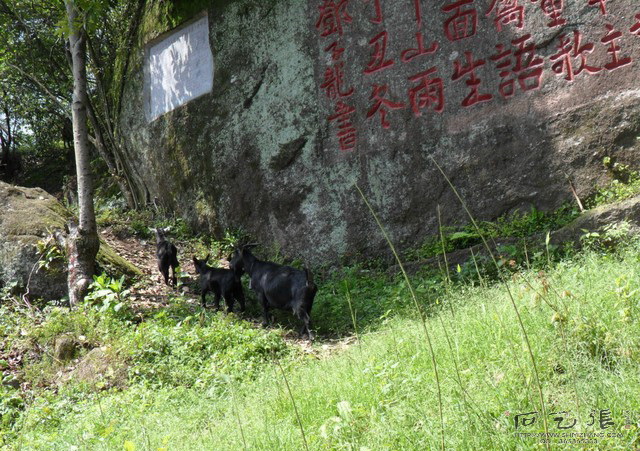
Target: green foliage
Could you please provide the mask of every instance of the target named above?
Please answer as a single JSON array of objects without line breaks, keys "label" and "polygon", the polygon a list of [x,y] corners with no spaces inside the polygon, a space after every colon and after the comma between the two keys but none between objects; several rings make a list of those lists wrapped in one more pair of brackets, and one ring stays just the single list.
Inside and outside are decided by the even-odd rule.
[{"label": "green foliage", "polygon": [[38,269],[43,269],[48,272],[57,272],[61,271],[66,260],[65,251],[59,245],[51,233],[45,239],[39,240],[36,244],[37,250],[41,257],[38,262]]},{"label": "green foliage", "polygon": [[0,384],[0,443],[4,442],[4,436],[6,432],[12,428],[26,405],[19,390],[6,385],[14,378],[11,374],[4,374]]},{"label": "green foliage", "polygon": [[104,228],[110,227],[115,236],[123,237],[134,236],[146,239],[150,239],[153,235],[149,228],[153,222],[152,219],[152,213],[148,210],[131,210],[127,208],[121,196],[104,198],[100,197],[96,198],[96,220],[99,227]]},{"label": "green foliage", "polygon": [[109,313],[124,318],[128,318],[132,315],[126,299],[130,295],[130,290],[125,288],[125,275],[117,279],[110,277],[105,273],[102,274],[93,276],[93,283],[89,286],[89,291],[84,300],[85,304],[94,307],[101,313]]},{"label": "green foliage", "polygon": [[239,244],[246,244],[249,240],[248,234],[240,228],[236,228],[234,229],[226,229],[222,238],[213,242],[211,248],[213,255],[216,255],[220,257],[226,257],[230,255]]},{"label": "green foliage", "polygon": [[[63,121],[70,117],[70,105],[73,82],[63,43],[70,32],[64,2],[12,0],[5,1],[0,9],[0,85],[3,89],[0,95],[0,110],[9,112],[17,150],[22,158],[24,173],[20,174],[17,181],[28,186],[40,186],[53,193],[62,191],[62,176],[74,173],[72,150],[64,146],[62,140]],[[129,41],[136,24],[135,16],[141,2],[129,0],[116,2],[105,0],[74,0],[80,14],[76,26],[88,31],[91,46],[87,63],[88,78],[94,89],[88,89],[92,110],[101,125],[105,154],[112,160],[111,167],[117,167],[119,141],[117,119],[124,69],[131,50]],[[108,172],[103,165],[101,171]]]},{"label": "green foliage", "polygon": [[187,240],[193,238],[194,233],[192,229],[188,223],[182,218],[170,217],[172,218],[168,218],[154,221],[153,228],[170,228],[170,234],[172,238],[179,240]]},{"label": "green foliage", "polygon": [[255,378],[268,362],[275,358],[282,358],[290,354],[290,350],[286,345],[278,331],[263,331],[255,328],[231,315],[203,313],[191,316],[174,316],[166,312],[159,312],[151,321],[141,324],[130,338],[130,354],[133,365],[130,371],[134,381],[155,386],[195,386],[212,388],[225,386],[229,383]]},{"label": "green foliage", "polygon": [[[314,327],[320,334],[341,335],[353,333],[355,323],[359,331],[364,332],[378,329],[392,316],[414,315],[413,304],[408,297],[409,291],[401,275],[390,275],[378,270],[366,269],[360,266],[352,266],[335,272],[320,282],[320,288],[314,302],[312,318]],[[436,271],[421,273],[410,278],[421,307],[430,312],[436,307],[437,300],[445,291],[442,275]]]},{"label": "green foliage", "polygon": [[128,208],[120,195],[109,197],[96,197],[96,219],[99,226],[103,228],[110,228],[114,235],[121,237],[127,237],[134,236],[143,239],[154,239],[152,228],[170,228],[170,240],[194,240],[194,233],[188,223],[182,218],[178,218],[167,214],[162,210],[156,213],[151,210],[133,210]]},{"label": "green foliage", "polygon": [[43,317],[34,324],[24,324],[19,334],[27,339],[20,347],[29,347],[33,345],[44,348],[52,348],[55,338],[62,335],[70,335],[79,341],[94,345],[104,343],[108,338],[121,334],[126,325],[122,321],[103,314],[93,308],[82,307],[73,310],[63,307],[54,307],[48,308]]},{"label": "green foliage", "polygon": [[592,250],[612,252],[632,245],[637,239],[629,233],[630,229],[630,224],[625,221],[618,223],[613,223],[605,225],[600,232],[591,232],[583,229],[584,234],[580,238],[582,245]]},{"label": "green foliage", "polygon": [[613,162],[610,157],[603,158],[603,164],[612,178],[611,182],[607,185],[598,188],[595,194],[586,201],[587,208],[594,208],[598,206],[624,200],[634,196],[640,193],[640,171],[634,170],[627,165],[617,162]]},{"label": "green foliage", "polygon": [[[544,212],[533,208],[528,212],[516,212],[499,217],[495,222],[485,221],[478,222],[480,233],[471,224],[461,227],[443,227],[444,248],[447,253],[459,249],[464,249],[482,243],[482,235],[486,239],[511,238],[524,238],[558,229],[570,223],[579,215],[579,211],[571,205],[565,205],[552,212]],[[406,259],[423,259],[443,254],[443,245],[439,235],[428,238],[420,248],[406,253]]]},{"label": "green foliage", "polygon": [[[123,336],[135,337],[136,384],[123,391],[112,391],[84,397],[40,396],[28,405],[17,421],[15,442],[26,448],[66,449],[70,446],[121,449],[125,441],[142,448],[243,449],[243,435],[249,449],[301,449],[303,445],[291,400],[279,369],[268,361],[272,350],[260,347],[257,368],[249,378],[235,378],[243,363],[231,363],[236,358],[247,358],[239,348],[254,340],[235,318],[219,315],[189,316],[186,304],[175,309],[159,313],[138,331],[131,329]],[[638,411],[640,329],[636,313],[626,313],[625,308],[638,309],[639,248],[630,247],[615,255],[592,252],[559,263],[545,272],[518,272],[508,283],[531,338],[550,412],[570,411],[581,420],[572,432],[600,432],[585,425],[592,410],[610,409],[616,425],[607,430],[622,437],[600,437],[597,449],[637,448],[640,442],[635,422],[626,430],[624,411]],[[433,369],[420,324],[416,318],[388,318],[383,327],[360,335],[360,340],[342,350],[324,354],[323,346],[315,347],[317,358],[284,360],[283,367],[295,401],[310,449],[437,449],[439,442],[439,425]],[[455,285],[438,297],[451,308],[433,309],[427,320],[441,377],[447,449],[531,449],[539,445],[537,439],[514,435],[514,415],[537,409],[521,338],[508,295],[502,287]],[[425,282],[419,293],[428,296],[434,288]],[[350,284],[356,287],[355,275],[349,275]],[[401,290],[396,280],[386,282]],[[181,369],[186,380],[179,379]]]}]

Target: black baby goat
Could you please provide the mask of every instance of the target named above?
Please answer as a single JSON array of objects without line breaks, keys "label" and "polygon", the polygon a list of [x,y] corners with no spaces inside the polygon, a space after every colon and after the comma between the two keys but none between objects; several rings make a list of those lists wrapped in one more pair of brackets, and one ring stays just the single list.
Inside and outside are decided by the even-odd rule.
[{"label": "black baby goat", "polygon": [[233,311],[234,300],[237,300],[240,305],[241,312],[245,312],[245,298],[240,278],[243,272],[239,267],[235,270],[208,267],[207,262],[209,255],[203,260],[199,260],[194,256],[193,261],[196,272],[200,275],[201,301],[203,308],[206,307],[206,294],[213,291],[215,298],[215,308],[218,309],[221,295],[224,298],[229,312]]},{"label": "black baby goat", "polygon": [[290,310],[304,323],[300,332],[301,335],[307,334],[310,340],[314,339],[310,324],[310,315],[313,302],[318,288],[314,283],[311,272],[306,268],[302,271],[291,267],[257,259],[249,249],[254,245],[245,245],[235,250],[231,263],[232,269],[236,271],[245,270],[250,277],[250,286],[256,293],[263,308],[264,318],[263,326],[267,326],[269,322],[269,308],[275,308],[285,310]]},{"label": "black baby goat", "polygon": [[155,233],[156,237],[156,252],[158,267],[164,279],[165,284],[169,285],[169,268],[172,268],[172,280],[174,288],[177,284],[176,269],[179,265],[177,258],[177,250],[176,246],[167,240],[164,234],[169,231],[169,228],[158,228],[152,229]]}]

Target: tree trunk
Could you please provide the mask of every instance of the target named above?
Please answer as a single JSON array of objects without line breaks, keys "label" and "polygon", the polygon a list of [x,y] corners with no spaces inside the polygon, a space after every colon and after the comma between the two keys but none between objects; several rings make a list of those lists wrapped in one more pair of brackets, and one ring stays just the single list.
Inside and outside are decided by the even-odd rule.
[{"label": "tree trunk", "polygon": [[100,245],[98,236],[94,209],[92,176],[90,166],[90,158],[87,119],[87,109],[88,101],[86,88],[87,84],[86,67],[86,41],[83,28],[79,25],[77,8],[73,0],[65,0],[66,9],[70,32],[69,39],[73,70],[73,82],[72,119],[78,191],[78,222],[72,221],[69,227],[70,231],[67,247],[69,262],[69,273],[68,277],[69,299],[72,306],[82,301],[87,293],[95,268],[95,259]]}]

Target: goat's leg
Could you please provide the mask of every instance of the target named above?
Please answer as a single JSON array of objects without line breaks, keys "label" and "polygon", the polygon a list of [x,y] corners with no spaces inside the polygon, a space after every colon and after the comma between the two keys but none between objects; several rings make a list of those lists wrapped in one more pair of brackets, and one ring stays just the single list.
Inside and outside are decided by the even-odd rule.
[{"label": "goat's leg", "polygon": [[239,301],[240,306],[240,310],[241,312],[245,312],[245,300],[244,293],[242,289],[242,286],[238,284],[234,288],[234,298]]},{"label": "goat's leg", "polygon": [[209,290],[206,288],[204,288],[200,291],[202,291],[201,298],[201,304],[203,308],[206,308],[206,294],[207,294]]},{"label": "goat's leg", "polygon": [[177,281],[176,270],[176,266],[172,266],[172,276],[173,286],[174,288],[177,287]]},{"label": "goat's leg", "polygon": [[263,309],[263,321],[262,326],[266,328],[269,324],[269,304],[266,296],[264,293],[260,293],[260,301],[262,305]]},{"label": "goat's leg", "polygon": [[227,289],[223,294],[224,299],[227,306],[227,313],[232,313],[233,311],[233,306],[234,300],[233,293],[232,289]]},{"label": "goat's leg", "polygon": [[164,283],[167,285],[169,285],[168,281],[169,277],[169,268],[167,267],[159,266],[159,269],[164,279]]},{"label": "goat's leg", "polygon": [[300,330],[301,337],[307,334],[310,341],[314,338],[313,334],[311,330],[311,322],[309,312],[302,306],[296,313],[299,319],[303,321],[303,324]]}]

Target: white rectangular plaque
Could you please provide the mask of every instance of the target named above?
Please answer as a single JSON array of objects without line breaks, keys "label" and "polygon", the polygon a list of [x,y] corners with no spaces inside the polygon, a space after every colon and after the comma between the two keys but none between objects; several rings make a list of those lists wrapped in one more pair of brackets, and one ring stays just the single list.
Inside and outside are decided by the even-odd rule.
[{"label": "white rectangular plaque", "polygon": [[213,59],[209,42],[209,34],[208,17],[205,16],[186,26],[177,30],[158,42],[154,43],[147,48],[145,66],[145,85],[147,108],[147,116],[150,122],[164,114],[193,99],[211,91],[213,83]]}]

